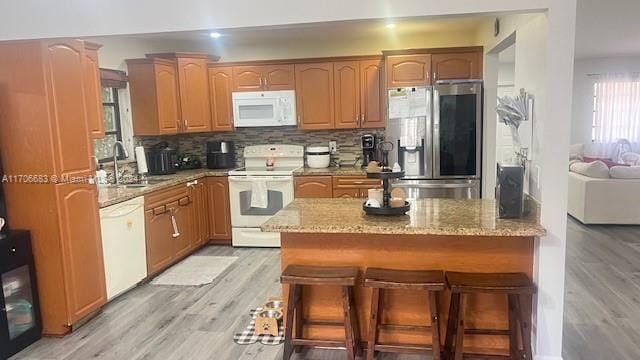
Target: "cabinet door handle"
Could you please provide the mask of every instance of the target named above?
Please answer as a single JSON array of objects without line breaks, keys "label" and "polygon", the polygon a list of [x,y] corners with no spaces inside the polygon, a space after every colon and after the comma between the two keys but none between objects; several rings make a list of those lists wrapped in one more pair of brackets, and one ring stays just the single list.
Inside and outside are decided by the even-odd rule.
[{"label": "cabinet door handle", "polygon": [[184,130],[187,130],[188,128],[188,122],[185,118],[184,120]]},{"label": "cabinet door handle", "polygon": [[260,87],[261,88],[263,89],[264,87],[263,82],[263,78],[261,78],[259,79]]},{"label": "cabinet door handle", "polygon": [[178,130],[181,130],[181,122],[178,118],[178,120],[176,120],[176,126]]},{"label": "cabinet door handle", "polygon": [[363,114],[361,114],[361,123],[362,121],[363,125],[366,120],[365,119],[365,115]]},{"label": "cabinet door handle", "polygon": [[299,126],[301,122],[301,118],[299,114],[297,116],[297,122]]},{"label": "cabinet door handle", "polygon": [[267,89],[268,87],[268,82],[266,76],[264,79],[264,88]]}]

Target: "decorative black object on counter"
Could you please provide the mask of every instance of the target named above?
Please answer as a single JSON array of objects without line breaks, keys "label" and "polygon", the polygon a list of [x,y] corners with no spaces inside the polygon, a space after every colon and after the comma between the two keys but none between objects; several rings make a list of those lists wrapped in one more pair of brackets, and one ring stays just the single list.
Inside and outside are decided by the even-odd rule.
[{"label": "decorative black object on counter", "polygon": [[0,359],[5,359],[15,354],[41,338],[42,329],[37,288],[30,236],[30,232],[23,230],[13,230],[4,235],[0,235],[0,281],[2,285],[0,296],[0,347]]},{"label": "decorative black object on counter", "polygon": [[390,186],[389,182],[391,179],[402,178],[404,177],[404,172],[394,172],[389,169],[383,169],[381,172],[367,172],[367,177],[382,180],[383,188],[383,202],[380,207],[367,206],[366,203],[363,203],[363,210],[369,215],[379,215],[392,216],[403,215],[410,210],[410,204],[406,200],[404,205],[399,207],[391,207],[390,202],[391,197],[390,192]]}]

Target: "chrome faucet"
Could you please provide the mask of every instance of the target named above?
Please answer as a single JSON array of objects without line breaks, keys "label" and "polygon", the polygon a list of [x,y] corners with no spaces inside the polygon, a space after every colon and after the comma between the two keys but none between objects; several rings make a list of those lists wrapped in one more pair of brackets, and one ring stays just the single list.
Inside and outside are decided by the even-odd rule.
[{"label": "chrome faucet", "polygon": [[118,147],[119,147],[122,154],[123,154],[124,158],[128,158],[128,153],[124,145],[121,141],[116,141],[113,146],[112,150],[113,154],[114,172],[114,184],[117,185],[119,184],[119,175],[117,159],[117,151]]}]

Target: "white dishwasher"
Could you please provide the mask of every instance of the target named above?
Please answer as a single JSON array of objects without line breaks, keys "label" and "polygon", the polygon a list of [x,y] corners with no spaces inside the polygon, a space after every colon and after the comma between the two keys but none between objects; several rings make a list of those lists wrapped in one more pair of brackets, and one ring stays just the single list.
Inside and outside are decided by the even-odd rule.
[{"label": "white dishwasher", "polygon": [[138,197],[127,201],[100,209],[101,229],[107,293],[107,298],[110,300],[134,286],[144,279],[147,275],[145,230],[144,209],[144,197]]}]

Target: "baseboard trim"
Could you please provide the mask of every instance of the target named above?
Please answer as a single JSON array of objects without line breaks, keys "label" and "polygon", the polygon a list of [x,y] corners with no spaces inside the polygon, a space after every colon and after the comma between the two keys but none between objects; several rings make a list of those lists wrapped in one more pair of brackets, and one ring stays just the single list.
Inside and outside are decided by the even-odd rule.
[{"label": "baseboard trim", "polygon": [[534,355],[534,360],[563,360],[562,356],[548,356],[538,355]]}]

